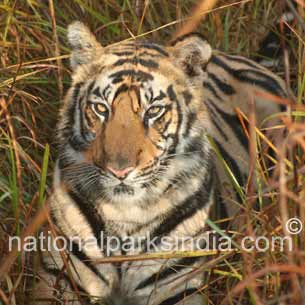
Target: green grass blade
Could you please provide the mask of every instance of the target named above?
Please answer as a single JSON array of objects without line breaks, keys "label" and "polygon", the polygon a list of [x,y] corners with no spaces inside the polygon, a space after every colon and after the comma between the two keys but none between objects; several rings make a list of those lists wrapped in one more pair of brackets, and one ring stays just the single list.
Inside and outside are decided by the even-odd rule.
[{"label": "green grass blade", "polygon": [[208,135],[208,139],[213,149],[216,154],[218,160],[220,161],[224,168],[226,173],[232,184],[240,196],[243,202],[246,200],[246,196],[243,190],[235,176],[231,169],[227,163],[224,159],[219,150],[216,144],[213,139],[209,136]]}]

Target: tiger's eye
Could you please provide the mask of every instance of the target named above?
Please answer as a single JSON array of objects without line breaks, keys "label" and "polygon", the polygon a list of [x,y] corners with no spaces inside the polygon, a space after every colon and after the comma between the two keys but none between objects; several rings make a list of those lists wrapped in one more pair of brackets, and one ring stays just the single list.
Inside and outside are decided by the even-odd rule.
[{"label": "tiger's eye", "polygon": [[146,115],[150,118],[155,118],[159,116],[163,113],[165,108],[161,106],[153,106],[151,107],[146,111]]},{"label": "tiger's eye", "polygon": [[100,103],[95,103],[91,105],[93,106],[92,107],[95,113],[100,116],[106,116],[108,114],[108,110],[106,106],[104,104]]}]

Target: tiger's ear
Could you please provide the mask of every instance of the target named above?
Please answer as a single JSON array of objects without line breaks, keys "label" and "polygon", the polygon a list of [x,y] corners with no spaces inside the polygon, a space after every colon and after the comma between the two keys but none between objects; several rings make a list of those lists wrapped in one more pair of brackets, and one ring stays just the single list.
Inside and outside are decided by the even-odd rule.
[{"label": "tiger's ear", "polygon": [[98,53],[102,52],[102,46],[98,42],[95,37],[88,28],[82,22],[76,21],[68,25],[68,35],[67,33],[68,40],[72,48],[72,52],[70,62],[71,60],[71,67],[74,69],[79,65],[90,63]]},{"label": "tiger's ear", "polygon": [[182,67],[187,74],[191,77],[201,74],[206,65],[210,59],[212,55],[212,49],[210,45],[203,36],[197,33],[190,33],[177,38],[171,44],[170,48],[172,52],[174,58]]}]

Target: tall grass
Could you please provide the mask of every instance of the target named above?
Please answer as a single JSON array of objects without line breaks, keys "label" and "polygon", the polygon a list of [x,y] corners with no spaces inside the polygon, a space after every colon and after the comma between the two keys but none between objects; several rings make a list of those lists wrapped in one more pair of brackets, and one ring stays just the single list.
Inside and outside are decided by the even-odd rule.
[{"label": "tall grass", "polygon": [[[74,20],[81,20],[90,26],[104,46],[138,35],[163,44],[181,29],[179,21],[190,14],[192,8],[198,3],[194,0],[180,1],[131,1],[127,0],[113,1],[70,0],[64,1],[3,0],[0,4],[0,203],[0,267],[8,255],[8,237],[21,234],[27,227],[41,224],[41,217],[33,224],[34,215],[44,203],[51,189],[52,173],[57,152],[54,140],[54,129],[62,97],[70,83],[69,52],[66,37],[67,25]],[[246,219],[235,232],[226,232],[232,234],[237,243],[244,235],[273,237],[289,235],[284,225],[286,220],[297,216],[305,226],[305,140],[304,110],[305,80],[304,25],[299,21],[290,26],[290,36],[285,43],[291,51],[289,71],[277,71],[295,91],[297,103],[292,105],[290,115],[284,116],[281,128],[285,128],[286,134],[275,143],[271,143],[259,130],[255,128],[255,144],[259,153],[254,161],[258,175],[258,191],[255,196],[260,205],[258,211],[251,208],[248,193],[235,183],[235,187],[245,201],[241,214]],[[214,254],[206,267],[206,283],[200,290],[206,297],[206,304],[305,304],[304,284],[305,264],[305,229],[299,234],[293,236],[293,252],[288,249],[263,252],[236,252],[228,254]],[[281,0],[262,0],[242,1],[224,0],[217,3],[217,7],[224,7],[208,14],[197,30],[205,35],[213,47],[231,53],[250,57],[255,55],[260,41],[269,30],[273,29],[281,11]],[[0,304],[24,304],[33,278],[32,265],[28,256],[21,252],[17,260],[10,260],[13,265],[6,274],[0,274]],[[270,177],[266,169],[266,159],[274,166],[274,174]],[[299,15],[304,19],[304,0],[298,0]],[[262,149],[265,145],[274,147],[275,154],[269,156]],[[209,225],[217,231],[222,221],[210,221]],[[228,173],[234,183],[234,174],[228,168]]]}]

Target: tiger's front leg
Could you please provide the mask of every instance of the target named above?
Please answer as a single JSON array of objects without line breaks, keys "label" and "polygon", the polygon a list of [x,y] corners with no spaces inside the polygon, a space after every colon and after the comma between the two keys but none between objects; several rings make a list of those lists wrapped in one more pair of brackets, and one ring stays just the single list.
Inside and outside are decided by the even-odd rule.
[{"label": "tiger's front leg", "polygon": [[[158,259],[142,261],[126,262],[121,265],[121,289],[125,294],[134,297],[133,305],[168,305],[177,303],[181,304],[204,305],[205,295],[199,291],[204,284],[204,266],[206,259],[202,257],[185,257],[181,258]],[[191,246],[183,251],[191,250]],[[158,248],[157,253],[161,252]]]}]

